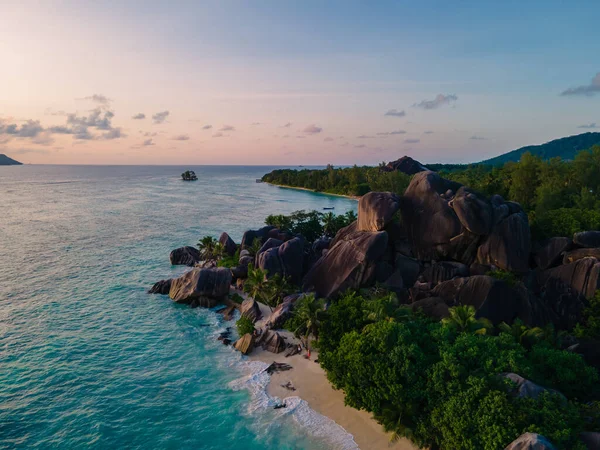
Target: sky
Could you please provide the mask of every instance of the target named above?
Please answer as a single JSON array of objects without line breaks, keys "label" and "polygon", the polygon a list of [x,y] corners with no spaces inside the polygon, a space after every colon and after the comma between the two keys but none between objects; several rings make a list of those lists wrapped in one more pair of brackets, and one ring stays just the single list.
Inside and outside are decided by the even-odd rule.
[{"label": "sky", "polygon": [[408,155],[425,163],[476,162],[526,145],[539,144],[562,137],[600,129],[600,1],[587,1],[369,1],[153,1],[4,1],[0,2],[0,153],[33,164],[226,164],[250,165],[374,164]]}]

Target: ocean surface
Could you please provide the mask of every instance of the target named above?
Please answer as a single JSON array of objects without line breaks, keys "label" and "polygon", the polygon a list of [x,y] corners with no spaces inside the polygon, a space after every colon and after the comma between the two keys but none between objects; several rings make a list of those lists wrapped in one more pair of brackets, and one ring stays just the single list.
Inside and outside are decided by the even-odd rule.
[{"label": "ocean surface", "polygon": [[[165,296],[145,294],[154,281],[179,275],[188,268],[170,266],[169,251],[182,245],[195,245],[199,238],[227,231],[238,243],[245,229],[261,227],[267,214],[334,207],[337,214],[357,207],[355,200],[281,188],[254,182],[273,167],[173,166],[0,166],[0,448],[75,449],[79,448],[194,449],[307,449],[352,448],[353,440],[338,426],[310,410],[299,398],[284,409],[272,410],[273,400],[263,391],[268,379],[259,363],[252,362],[215,340],[219,333],[235,323],[226,323],[213,311],[176,305]],[[181,182],[180,173],[186,169],[196,170],[198,182]]]}]

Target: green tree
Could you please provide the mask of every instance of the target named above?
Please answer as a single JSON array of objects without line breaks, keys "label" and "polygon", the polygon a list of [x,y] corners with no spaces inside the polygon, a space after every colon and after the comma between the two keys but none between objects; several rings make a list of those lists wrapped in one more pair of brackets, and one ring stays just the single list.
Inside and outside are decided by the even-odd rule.
[{"label": "green tree", "polygon": [[309,342],[309,336],[311,335],[318,340],[324,304],[323,300],[317,300],[313,294],[309,294],[304,296],[297,302],[293,311],[294,323],[298,325],[294,331],[295,336],[303,336],[307,345]]},{"label": "green tree", "polygon": [[476,311],[473,306],[467,305],[469,306],[457,306],[449,309],[449,317],[443,319],[442,323],[461,332],[470,332],[478,334],[485,334],[493,328],[493,327],[490,321],[484,318],[476,319]]},{"label": "green tree", "polygon": [[236,325],[238,332],[239,336],[242,336],[249,333],[249,334],[253,334],[255,330],[254,324],[251,319],[248,318],[244,316],[242,316],[237,320]]}]

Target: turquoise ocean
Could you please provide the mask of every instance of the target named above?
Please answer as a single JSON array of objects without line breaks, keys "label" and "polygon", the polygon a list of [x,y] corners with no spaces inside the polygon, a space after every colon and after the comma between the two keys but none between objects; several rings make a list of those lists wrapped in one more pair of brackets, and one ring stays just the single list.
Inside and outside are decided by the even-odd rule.
[{"label": "turquoise ocean", "polygon": [[[188,268],[170,266],[168,253],[178,246],[195,245],[200,237],[228,232],[238,243],[245,229],[261,227],[267,214],[334,207],[336,214],[357,209],[355,200],[276,187],[254,181],[273,167],[197,166],[26,166],[0,166],[0,448],[52,449],[104,448],[166,449],[310,449],[355,448],[351,437],[341,427],[310,410],[299,398],[283,410],[272,410],[273,401],[264,391],[268,379],[259,363],[251,362],[215,339],[220,332],[233,325],[210,310],[175,305],[166,297],[145,293],[155,281],[179,275]],[[187,168],[197,171],[198,182],[181,182],[180,173]]]}]

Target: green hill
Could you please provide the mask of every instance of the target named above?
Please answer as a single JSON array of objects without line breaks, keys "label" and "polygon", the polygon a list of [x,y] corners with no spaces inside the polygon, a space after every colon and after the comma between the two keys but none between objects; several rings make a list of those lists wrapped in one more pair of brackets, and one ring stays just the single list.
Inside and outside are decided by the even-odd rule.
[{"label": "green hill", "polygon": [[545,160],[555,157],[560,157],[564,160],[572,160],[579,151],[588,149],[597,144],[600,144],[600,133],[596,132],[589,132],[578,135],[571,136],[554,140],[541,145],[536,145],[524,147],[498,156],[481,162],[481,164],[498,165],[502,165],[507,162],[518,162],[523,154],[527,152],[540,157]]},{"label": "green hill", "polygon": [[0,165],[22,165],[22,163],[10,158],[4,154],[0,154]]}]

